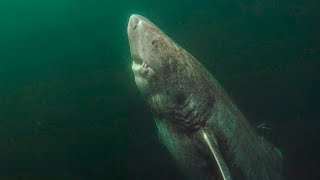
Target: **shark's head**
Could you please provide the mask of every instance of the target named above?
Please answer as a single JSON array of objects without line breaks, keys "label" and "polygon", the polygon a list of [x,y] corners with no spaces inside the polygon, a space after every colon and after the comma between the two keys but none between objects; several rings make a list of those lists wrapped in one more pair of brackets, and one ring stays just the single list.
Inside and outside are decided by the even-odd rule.
[{"label": "shark's head", "polygon": [[134,14],[129,18],[128,29],[128,35],[132,59],[133,60],[132,69],[134,73],[136,83],[139,89],[153,111],[155,115],[163,119],[173,122],[181,127],[191,130],[198,129],[204,123],[210,112],[214,103],[213,88],[213,81],[212,77],[200,63],[191,55],[173,41],[167,35],[151,22],[145,18],[139,15]]}]

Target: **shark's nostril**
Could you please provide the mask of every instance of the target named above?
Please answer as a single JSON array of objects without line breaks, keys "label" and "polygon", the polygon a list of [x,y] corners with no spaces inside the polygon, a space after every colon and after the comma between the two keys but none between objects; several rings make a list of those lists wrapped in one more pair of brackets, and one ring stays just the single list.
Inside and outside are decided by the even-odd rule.
[{"label": "shark's nostril", "polygon": [[136,24],[135,26],[131,29],[136,30],[137,26]]},{"label": "shark's nostril", "polygon": [[132,15],[129,20],[129,23],[132,28],[132,30],[136,30],[140,20],[139,21],[139,17],[136,15]]}]

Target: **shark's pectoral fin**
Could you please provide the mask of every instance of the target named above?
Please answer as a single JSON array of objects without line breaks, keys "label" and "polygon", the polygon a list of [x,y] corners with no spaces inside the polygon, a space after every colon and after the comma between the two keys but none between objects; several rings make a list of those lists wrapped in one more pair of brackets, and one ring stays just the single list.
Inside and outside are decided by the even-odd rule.
[{"label": "shark's pectoral fin", "polygon": [[212,135],[211,134],[210,138],[204,130],[201,130],[201,133],[203,137],[205,144],[207,145],[215,160],[215,162],[217,166],[221,176],[223,180],[232,180],[229,170],[219,150],[218,144],[216,138]]}]

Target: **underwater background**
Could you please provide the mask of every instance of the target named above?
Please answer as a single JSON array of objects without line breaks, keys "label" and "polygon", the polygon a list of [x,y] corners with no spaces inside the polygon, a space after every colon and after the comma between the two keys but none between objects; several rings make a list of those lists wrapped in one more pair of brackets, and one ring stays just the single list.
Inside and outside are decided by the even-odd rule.
[{"label": "underwater background", "polygon": [[164,0],[160,1],[58,0],[53,1],[45,0],[1,0],[0,5],[0,180],[51,179],[183,179],[182,174],[163,145],[159,141],[152,115],[135,86],[131,65],[130,52],[126,33],[128,20],[131,14],[136,13],[145,16],[157,25],[173,39],[197,58],[214,76],[222,85],[254,127],[265,122],[272,130],[265,130],[257,128],[258,132],[280,148],[284,155],[284,173],[288,179],[320,179],[320,94],[320,0],[256,0],[172,1]]}]

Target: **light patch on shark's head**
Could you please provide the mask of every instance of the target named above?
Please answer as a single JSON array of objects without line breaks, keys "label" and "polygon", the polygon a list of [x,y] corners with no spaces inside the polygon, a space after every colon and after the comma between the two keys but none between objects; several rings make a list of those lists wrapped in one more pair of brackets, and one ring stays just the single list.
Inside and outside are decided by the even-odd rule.
[{"label": "light patch on shark's head", "polygon": [[[212,85],[211,76],[193,56],[180,47],[155,25],[144,17],[135,14],[130,17],[128,27],[128,35],[131,54],[133,60],[132,69],[134,73],[136,83],[139,89],[149,104],[155,114],[165,119],[169,119],[187,127],[191,126],[195,126],[199,127],[203,118],[194,119],[190,120],[191,115],[198,116],[205,116],[209,113],[207,111],[213,104],[214,100],[212,92]],[[181,112],[184,117],[180,119],[176,116]]]}]

